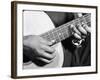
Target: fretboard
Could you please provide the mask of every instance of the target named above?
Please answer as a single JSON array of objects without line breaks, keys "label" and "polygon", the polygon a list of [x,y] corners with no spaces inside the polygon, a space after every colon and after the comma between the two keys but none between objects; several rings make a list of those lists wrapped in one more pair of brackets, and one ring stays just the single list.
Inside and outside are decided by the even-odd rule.
[{"label": "fretboard", "polygon": [[56,42],[57,43],[71,36],[72,36],[72,32],[70,28],[70,25],[72,25],[76,26],[77,24],[80,25],[82,24],[82,22],[88,25],[89,26],[91,26],[91,14],[87,14],[79,18],[75,19],[60,26],[51,30],[40,35],[40,36],[49,41],[55,40]]}]

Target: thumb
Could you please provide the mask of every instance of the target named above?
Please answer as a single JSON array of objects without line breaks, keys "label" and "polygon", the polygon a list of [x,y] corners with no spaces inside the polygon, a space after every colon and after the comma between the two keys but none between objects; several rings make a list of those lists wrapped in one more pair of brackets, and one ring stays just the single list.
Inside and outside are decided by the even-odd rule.
[{"label": "thumb", "polygon": [[78,17],[82,17],[82,13],[78,13],[77,16]]},{"label": "thumb", "polygon": [[74,14],[75,18],[77,18],[82,17],[82,13],[76,13]]}]

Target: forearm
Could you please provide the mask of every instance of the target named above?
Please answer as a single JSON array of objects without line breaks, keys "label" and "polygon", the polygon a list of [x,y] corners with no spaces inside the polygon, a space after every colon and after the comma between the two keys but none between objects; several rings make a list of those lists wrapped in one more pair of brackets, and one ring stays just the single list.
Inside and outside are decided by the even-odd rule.
[{"label": "forearm", "polygon": [[31,36],[24,36],[23,39],[23,62],[27,62],[31,60],[32,62],[34,59],[33,54],[34,56],[33,52],[32,47],[31,49],[30,44],[29,37]]}]

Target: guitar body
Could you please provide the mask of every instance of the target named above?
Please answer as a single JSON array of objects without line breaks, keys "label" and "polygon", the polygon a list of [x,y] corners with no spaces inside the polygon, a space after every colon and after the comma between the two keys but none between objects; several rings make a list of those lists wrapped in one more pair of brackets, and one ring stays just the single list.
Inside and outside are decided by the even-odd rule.
[{"label": "guitar body", "polygon": [[[24,32],[23,34],[24,36],[33,35],[40,35],[44,33],[49,31],[50,30],[55,28],[54,24],[53,23],[49,17],[45,12],[41,11],[24,11],[23,14],[24,17],[23,20],[24,29],[23,27],[24,31],[23,29]],[[45,65],[41,67],[42,66],[39,66],[32,62],[31,61],[23,64],[23,68],[25,69],[29,69],[42,68],[49,68],[58,67],[62,67],[64,60],[64,55],[62,46],[60,42],[56,44],[51,47],[54,47],[56,51],[55,52],[56,56],[51,63]]]}]

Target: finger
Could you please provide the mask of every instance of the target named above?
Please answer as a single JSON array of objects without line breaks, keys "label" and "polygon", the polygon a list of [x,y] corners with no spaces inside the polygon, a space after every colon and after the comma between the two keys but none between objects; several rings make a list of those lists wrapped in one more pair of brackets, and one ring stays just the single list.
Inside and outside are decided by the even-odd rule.
[{"label": "finger", "polygon": [[54,54],[50,54],[44,51],[41,51],[40,54],[41,57],[49,60],[53,59],[56,55]]},{"label": "finger", "polygon": [[78,13],[77,15],[78,17],[82,17],[82,13]]},{"label": "finger", "polygon": [[71,24],[70,27],[72,34],[74,34],[75,33],[73,29],[75,26]]},{"label": "finger", "polygon": [[42,39],[41,42],[42,43],[46,45],[52,45],[53,43],[44,39]]},{"label": "finger", "polygon": [[56,40],[51,40],[52,44],[52,45],[56,43]]},{"label": "finger", "polygon": [[87,31],[87,32],[91,33],[91,27],[86,26],[85,28]]},{"label": "finger", "polygon": [[75,34],[76,33],[81,36],[81,34],[75,26],[72,28],[72,30]]},{"label": "finger", "polygon": [[90,33],[91,31],[91,27],[90,27],[86,24],[82,23],[83,27],[83,29],[84,27],[86,31]]},{"label": "finger", "polygon": [[51,63],[52,61],[53,60],[49,60],[39,57],[37,59],[42,61],[46,63]]},{"label": "finger", "polygon": [[56,50],[55,49],[46,45],[42,45],[41,48],[45,51],[52,53]]},{"label": "finger", "polygon": [[82,34],[86,35],[87,33],[87,31],[80,25],[79,25],[78,29]]},{"label": "finger", "polygon": [[81,38],[77,33],[74,33],[74,37],[78,39],[82,39]]}]

